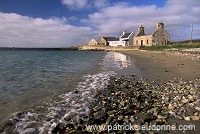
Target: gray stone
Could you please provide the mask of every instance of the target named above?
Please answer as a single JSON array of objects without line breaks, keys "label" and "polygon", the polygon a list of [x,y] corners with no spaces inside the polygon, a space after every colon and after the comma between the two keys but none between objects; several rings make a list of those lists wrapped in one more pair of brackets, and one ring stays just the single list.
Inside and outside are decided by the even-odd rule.
[{"label": "gray stone", "polygon": [[26,128],[28,129],[24,129],[26,130],[21,133],[22,134],[31,134],[35,132],[37,130],[34,128]]},{"label": "gray stone", "polygon": [[112,116],[111,117],[110,115],[106,121],[107,126],[109,123],[110,125],[111,119],[112,121]]}]

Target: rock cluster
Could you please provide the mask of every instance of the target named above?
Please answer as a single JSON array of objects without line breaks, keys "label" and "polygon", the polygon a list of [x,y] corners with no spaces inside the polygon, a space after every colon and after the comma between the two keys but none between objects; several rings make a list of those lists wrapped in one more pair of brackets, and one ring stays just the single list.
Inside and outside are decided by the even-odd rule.
[{"label": "rock cluster", "polygon": [[200,48],[191,48],[189,49],[166,49],[166,50],[162,52],[157,52],[160,53],[166,53],[164,54],[171,56],[169,55],[174,55],[182,58],[186,58],[186,59],[199,62],[200,60]]},{"label": "rock cluster", "polygon": [[[200,79],[195,80],[186,82],[180,79],[177,79],[160,84],[149,84],[141,79],[137,79],[133,76],[123,76],[119,78],[111,78],[109,86],[105,89],[101,90],[96,93],[96,98],[90,108],[91,110],[89,117],[85,117],[84,119],[77,119],[72,121],[71,123],[64,127],[56,126],[53,132],[55,133],[64,132],[68,133],[89,132],[97,132],[108,133],[108,125],[124,125],[131,124],[135,127],[139,127],[136,125],[144,125],[148,126],[157,125],[165,125],[169,124],[168,120],[173,118],[176,119],[188,121],[200,121],[200,95],[199,97],[200,89]],[[111,130],[110,133],[126,133],[130,131],[124,130]],[[101,127],[90,129],[86,127],[87,125],[96,125]],[[135,129],[135,131],[131,130],[130,133],[138,133],[143,131]],[[105,126],[107,126],[102,129],[99,128]],[[148,131],[149,134],[154,132]]]}]

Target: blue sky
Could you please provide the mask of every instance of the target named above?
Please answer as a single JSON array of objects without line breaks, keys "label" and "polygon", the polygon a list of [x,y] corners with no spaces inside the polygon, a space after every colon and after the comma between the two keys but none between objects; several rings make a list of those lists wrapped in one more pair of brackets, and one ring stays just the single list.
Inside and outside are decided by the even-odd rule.
[{"label": "blue sky", "polygon": [[[0,8],[1,12],[12,13],[16,13],[21,15],[25,15],[33,17],[37,17],[48,18],[54,16],[61,17],[66,16],[64,17],[76,16],[81,18],[83,17],[87,17],[87,14],[92,13],[99,10],[98,8],[93,8],[95,7],[89,8],[84,8],[84,7],[81,9],[71,10],[70,6],[66,7],[66,5],[62,4],[62,0],[1,0],[0,4]],[[146,5],[152,5],[163,6],[165,2],[165,0],[132,0],[134,1],[129,0],[125,0],[121,1],[117,0],[109,0],[110,4],[115,3],[122,2],[126,2],[130,4],[131,5],[139,6]],[[92,0],[87,0],[90,1],[94,1]],[[83,0],[79,0],[81,1]],[[102,0],[98,0],[100,1]]]},{"label": "blue sky", "polygon": [[141,23],[145,28],[145,33],[150,34],[155,31],[155,26],[158,21],[164,21],[166,30],[171,34],[171,41],[180,41],[189,39],[190,24],[194,24],[193,38],[200,39],[200,0],[0,0],[0,47],[64,47],[76,45],[85,44],[92,38],[98,39],[100,35],[107,36],[120,36],[124,30],[130,32],[132,31],[137,33],[137,28]]}]

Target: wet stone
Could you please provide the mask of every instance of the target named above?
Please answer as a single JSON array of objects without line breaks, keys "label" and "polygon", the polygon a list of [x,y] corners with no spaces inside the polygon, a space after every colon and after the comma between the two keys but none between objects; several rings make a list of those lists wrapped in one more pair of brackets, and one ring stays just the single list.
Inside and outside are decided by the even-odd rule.
[{"label": "wet stone", "polygon": [[34,128],[27,128],[26,130],[21,133],[22,134],[31,134],[36,132],[36,129]]}]

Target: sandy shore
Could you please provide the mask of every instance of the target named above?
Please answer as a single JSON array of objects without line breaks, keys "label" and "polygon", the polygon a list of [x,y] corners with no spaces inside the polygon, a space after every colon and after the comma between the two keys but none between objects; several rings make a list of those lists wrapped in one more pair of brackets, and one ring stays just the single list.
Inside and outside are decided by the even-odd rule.
[{"label": "sandy shore", "polygon": [[[193,80],[197,78],[200,78],[200,72],[199,74],[200,66],[200,61],[196,60],[189,60],[188,55],[184,57],[183,54],[178,54],[170,52],[148,51],[124,51],[120,53],[122,53],[127,55],[131,57],[132,58],[136,59],[136,65],[141,71],[144,75],[149,81],[154,81],[159,82],[161,81],[172,80],[175,78],[181,78],[184,80]],[[198,55],[199,57],[199,54],[195,54]]]}]

